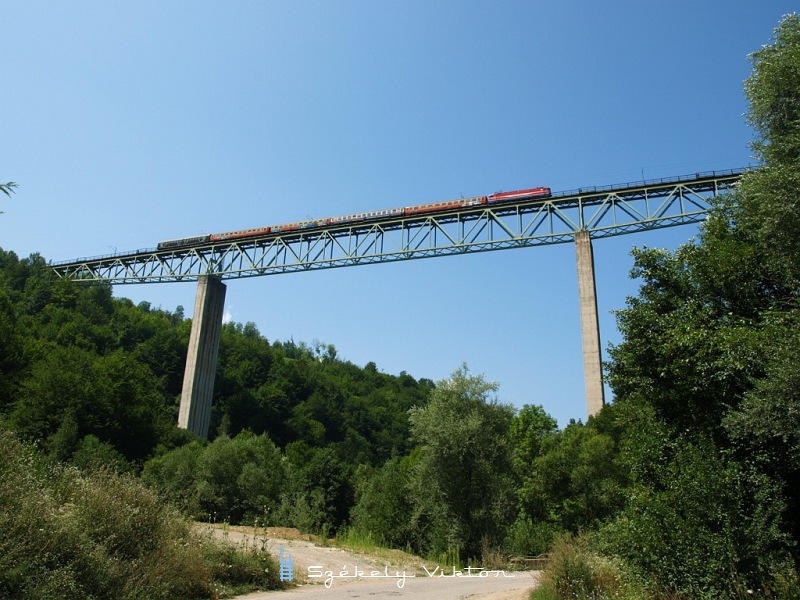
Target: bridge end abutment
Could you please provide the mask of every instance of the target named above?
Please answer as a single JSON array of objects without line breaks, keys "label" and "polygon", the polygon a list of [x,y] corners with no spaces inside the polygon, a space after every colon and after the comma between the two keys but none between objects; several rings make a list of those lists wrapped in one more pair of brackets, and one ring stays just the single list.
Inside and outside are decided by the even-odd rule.
[{"label": "bridge end abutment", "polygon": [[604,405],[604,391],[602,378],[601,352],[593,253],[591,239],[588,231],[583,230],[575,233],[575,237],[581,324],[584,370],[585,390],[588,416],[592,416],[598,413]]},{"label": "bridge end abutment", "polygon": [[210,422],[212,398],[221,331],[226,287],[218,277],[207,275],[199,277],[186,363],[178,421],[178,427],[187,429],[200,436],[207,437]]}]

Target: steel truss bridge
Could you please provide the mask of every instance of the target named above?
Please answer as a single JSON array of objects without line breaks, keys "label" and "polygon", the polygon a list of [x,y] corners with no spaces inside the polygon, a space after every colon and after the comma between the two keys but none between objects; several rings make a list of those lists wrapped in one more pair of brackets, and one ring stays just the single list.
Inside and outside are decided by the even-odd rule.
[{"label": "steel truss bridge", "polygon": [[82,281],[121,284],[185,281],[209,275],[221,279],[239,278],[525,247],[574,241],[576,232],[587,232],[593,239],[704,221],[717,195],[732,189],[742,176],[744,170],[730,170],[606,187],[595,187],[557,193],[551,197],[408,216],[403,216],[271,234],[249,239],[208,242],[181,249],[145,250],[50,264],[57,275]]}]

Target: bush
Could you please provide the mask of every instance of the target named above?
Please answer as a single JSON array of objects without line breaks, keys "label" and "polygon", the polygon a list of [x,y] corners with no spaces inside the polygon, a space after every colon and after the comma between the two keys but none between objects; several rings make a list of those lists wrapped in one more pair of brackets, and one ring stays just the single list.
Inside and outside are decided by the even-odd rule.
[{"label": "bush", "polygon": [[207,446],[197,440],[146,462],[142,475],[144,482],[155,486],[171,501],[192,518],[238,523],[251,522],[277,510],[281,488],[286,479],[282,456],[279,450],[266,435],[256,436],[249,432],[242,432],[232,439],[226,436],[220,436]]},{"label": "bush", "polygon": [[534,522],[531,518],[520,515],[514,523],[509,527],[505,544],[506,551],[514,556],[534,556],[546,554],[551,546],[556,535],[561,532],[557,525],[544,521]]},{"label": "bush", "polygon": [[780,488],[773,482],[728,459],[709,441],[684,442],[676,449],[674,459],[655,472],[658,486],[637,490],[628,506],[618,518],[601,530],[598,536],[605,551],[622,559],[640,579],[654,590],[689,597],[738,598],[742,590],[756,590],[772,586],[776,567],[790,560],[785,548],[791,544],[779,527],[784,505]]},{"label": "bush", "polygon": [[208,536],[203,541],[204,560],[209,567],[216,590],[222,597],[226,597],[246,593],[255,589],[276,589],[285,586],[280,582],[278,562],[266,551],[266,540],[259,540],[237,547],[227,543],[221,543]]},{"label": "bush", "polygon": [[108,469],[116,471],[120,473],[130,472],[133,470],[131,466],[122,454],[117,451],[111,444],[101,441],[95,436],[90,434],[84,437],[79,443],[74,453],[69,461],[72,465],[84,471],[89,471],[103,469]]},{"label": "bush", "polygon": [[347,522],[349,507],[353,505],[354,487],[352,481],[354,477],[350,466],[339,458],[332,447],[314,448],[301,441],[289,444],[286,449],[287,474],[278,515],[279,522],[296,527],[302,531],[318,534],[325,538],[336,533]]},{"label": "bush", "polygon": [[410,473],[413,464],[411,456],[404,458],[394,457],[388,461],[365,482],[359,494],[357,502],[351,511],[353,529],[363,535],[370,535],[379,542],[397,548],[409,546],[412,540],[410,529],[412,502],[409,491]]},{"label": "bush", "polygon": [[204,444],[198,440],[194,440],[187,444],[169,451],[162,455],[152,459],[145,463],[142,473],[142,479],[146,484],[155,486],[163,495],[185,514],[192,518],[203,518],[203,513],[196,488],[198,461],[204,450]]},{"label": "bush", "polygon": [[549,564],[540,585],[531,595],[531,600],[600,600],[614,598],[622,600],[628,598],[632,600],[645,597],[641,590],[632,584],[624,575],[620,568],[610,561],[592,552],[587,538],[581,536],[575,537],[568,534],[557,539],[552,547]]},{"label": "bush", "polygon": [[[218,585],[246,584],[249,589],[279,586],[277,564],[262,550],[239,555],[216,542],[193,535],[187,522],[132,476],[101,469],[84,474],[74,467],[51,466],[31,448],[20,443],[12,433],[0,431],[0,597],[27,600],[69,599],[174,600],[218,597]],[[232,572],[221,565],[242,565]]]}]

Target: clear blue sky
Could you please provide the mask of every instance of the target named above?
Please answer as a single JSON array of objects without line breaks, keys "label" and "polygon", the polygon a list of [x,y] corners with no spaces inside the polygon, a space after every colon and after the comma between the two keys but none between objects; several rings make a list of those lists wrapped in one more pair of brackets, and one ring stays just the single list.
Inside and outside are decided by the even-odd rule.
[{"label": "clear blue sky", "polygon": [[[556,191],[743,166],[751,163],[742,84],[750,71],[749,54],[768,42],[782,15],[797,9],[791,0],[706,2],[451,0],[269,1],[70,1],[6,0],[1,3],[0,181],[20,184],[13,198],[0,197],[0,247],[24,257],[35,251],[54,261],[154,246],[159,240],[545,185]],[[341,358],[362,365],[373,360],[383,372],[441,380],[465,361],[472,371],[500,383],[500,400],[516,405],[540,404],[563,425],[571,418],[586,419],[574,246],[564,245],[228,281],[226,318],[255,324],[267,339],[333,343]],[[691,226],[595,241],[602,346],[619,341],[612,310],[622,308],[639,285],[628,278],[631,246],[676,247],[697,233]],[[173,310],[182,304],[190,316],[196,288],[193,283],[115,287],[114,294]]]}]

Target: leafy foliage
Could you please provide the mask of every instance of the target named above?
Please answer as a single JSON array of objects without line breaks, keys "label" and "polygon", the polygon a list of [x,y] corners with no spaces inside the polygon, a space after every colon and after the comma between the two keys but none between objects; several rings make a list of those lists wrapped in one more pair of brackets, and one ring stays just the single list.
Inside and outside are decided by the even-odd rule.
[{"label": "leafy foliage", "polygon": [[[9,196],[14,192],[16,187],[18,187],[15,182],[8,182],[4,184],[0,184],[0,191],[7,196]],[[0,211],[0,214],[2,214],[2,211]]]},{"label": "leafy foliage", "polygon": [[765,164],[744,177],[740,188],[718,206],[705,225],[699,240],[672,253],[653,249],[637,250],[633,275],[643,279],[640,292],[617,317],[624,341],[612,349],[608,375],[617,399],[611,413],[619,425],[620,463],[632,477],[627,504],[600,532],[601,547],[617,556],[654,595],[673,594],[683,597],[737,598],[745,593],[774,597],[797,596],[798,485],[797,420],[797,373],[800,367],[800,337],[797,332],[800,261],[798,206],[800,75],[800,19],[793,15],[785,18],[776,30],[774,43],[753,54],[753,72],[745,87],[751,105],[748,117],[760,137],[753,146]]},{"label": "leafy foliage", "polygon": [[278,448],[265,436],[256,436],[248,432],[244,432],[232,439],[222,435],[206,446],[197,440],[147,462],[142,474],[142,479],[160,489],[178,506],[195,518],[232,522],[253,522],[276,510],[280,501],[281,488],[286,475],[284,461]]},{"label": "leafy foliage", "polygon": [[421,445],[421,455],[415,466],[411,483],[415,504],[412,518],[419,536],[418,546],[434,552],[443,552],[452,547],[460,549],[468,556],[480,556],[483,539],[496,544],[501,538],[504,526],[514,514],[511,449],[508,443],[508,432],[514,412],[510,406],[499,403],[494,396],[498,385],[485,381],[481,376],[471,376],[465,366],[451,374],[450,380],[439,382],[426,406],[411,410],[412,436]]},{"label": "leafy foliage", "polygon": [[[47,465],[68,460],[88,474],[66,469],[62,480],[84,477],[83,489],[130,480],[110,472],[137,472],[180,509],[196,517],[290,525],[326,535],[341,531],[434,556],[491,559],[499,548],[510,554],[539,554],[553,546],[553,563],[539,597],[771,598],[800,596],[800,433],[800,17],[791,14],[780,23],[772,43],[752,54],[753,71],[745,86],[761,166],[745,175],[736,191],[719,200],[697,239],[673,252],[650,248],[635,249],[632,275],[642,282],[639,291],[616,316],[623,341],[611,349],[607,372],[616,400],[586,423],[573,422],[561,431],[541,407],[525,405],[519,412],[497,400],[497,386],[462,367],[439,383],[380,373],[373,362],[362,368],[339,359],[333,345],[267,341],[252,323],[223,326],[209,443],[174,428],[190,325],[181,308],[172,313],[113,297],[109,287],[82,288],[69,281],[52,280],[42,256],[19,260],[13,253],[0,251],[0,424],[39,444],[50,462],[36,462],[26,480],[14,458],[2,472],[22,497],[44,476],[51,490],[26,505],[7,494],[1,498],[18,512],[53,523],[46,538],[32,537],[49,551],[23,568],[9,563],[0,591],[24,592],[32,580],[43,597],[86,591],[69,569],[117,572],[97,557],[109,552],[138,560],[153,550],[143,539],[101,549],[104,528],[115,526],[97,501],[84,498],[47,474]],[[81,510],[93,515],[100,532],[75,534],[92,552],[73,565],[51,548],[77,521],[88,527]],[[53,521],[54,507],[80,497],[85,507]],[[154,512],[144,508],[130,526],[160,527]],[[0,561],[14,560],[16,548],[0,541]],[[120,498],[140,497],[127,488],[116,491]]]},{"label": "leafy foliage", "polygon": [[630,599],[635,600],[645,597],[643,589],[627,579],[617,564],[597,554],[592,548],[591,540],[586,535],[576,536],[568,534],[557,537],[553,544],[548,568],[539,587],[531,595],[531,600],[557,600],[563,598],[582,600]]},{"label": "leafy foliage", "polygon": [[13,252],[0,252],[0,423],[30,440],[36,440],[54,461],[68,461],[89,470],[105,464],[119,471],[144,470],[146,480],[160,487],[171,500],[191,514],[239,522],[269,517],[315,530],[334,531],[347,522],[354,497],[352,474],[360,464],[375,466],[410,450],[408,409],[425,404],[432,382],[380,373],[374,363],[361,368],[338,359],[333,345],[268,342],[252,324],[228,324],[223,327],[211,425],[216,439],[206,446],[175,426],[190,327],[181,307],[172,313],[113,297],[109,286],[81,287],[70,281],[52,278],[44,260],[36,255],[20,260]]},{"label": "leafy foliage", "polygon": [[[188,523],[136,479],[101,469],[86,475],[74,468],[48,465],[33,449],[21,443],[10,432],[0,432],[0,597],[45,600],[127,599],[144,598],[172,600],[216,597],[220,588],[279,588],[277,563],[264,552],[243,554],[193,534]],[[233,563],[239,567],[233,575],[225,568]]]},{"label": "leafy foliage", "polygon": [[356,490],[356,502],[352,510],[352,526],[355,531],[366,532],[380,543],[396,548],[410,547],[417,537],[412,527],[412,516],[414,508],[414,502],[410,494],[413,474],[421,453],[417,451],[403,458],[396,456],[390,459],[379,469],[365,478]]},{"label": "leafy foliage", "polygon": [[17,185],[15,182],[8,182],[4,184],[0,184],[0,192],[1,192],[9,196],[14,192]]},{"label": "leafy foliage", "polygon": [[618,452],[614,438],[600,431],[591,420],[589,425],[572,423],[562,431],[551,437],[545,450],[532,462],[529,475],[525,480],[520,490],[521,504],[525,515],[536,521],[553,525],[552,530],[575,533],[592,528],[612,516],[623,506],[627,479],[617,459]]}]

